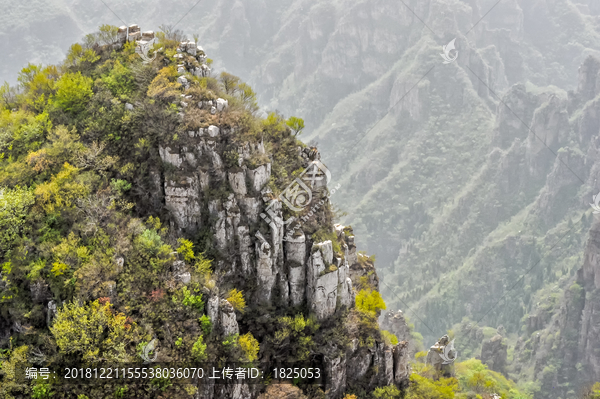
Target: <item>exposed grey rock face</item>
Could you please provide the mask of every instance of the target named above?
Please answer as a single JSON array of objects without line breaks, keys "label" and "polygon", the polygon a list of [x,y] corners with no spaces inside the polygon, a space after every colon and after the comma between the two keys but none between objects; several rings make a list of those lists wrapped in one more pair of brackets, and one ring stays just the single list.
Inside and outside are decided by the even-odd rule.
[{"label": "exposed grey rock face", "polygon": [[503,373],[504,374],[507,360],[507,345],[503,342],[503,338],[499,333],[489,340],[483,342],[481,353],[481,361],[488,366],[491,370]]},{"label": "exposed grey rock face", "polygon": [[327,359],[325,360],[327,372],[331,377],[327,382],[327,388],[329,398],[336,398],[341,397],[345,389],[346,385],[346,370],[347,368],[345,356],[341,356],[331,359]]},{"label": "exposed grey rock face", "polygon": [[[326,368],[337,371],[339,377],[334,379],[328,386],[337,392],[344,388],[344,384],[348,384],[353,381],[368,379],[368,385],[373,387],[388,385],[394,383],[401,386],[406,386],[411,372],[409,364],[410,358],[408,351],[408,343],[404,341],[394,346],[391,346],[382,342],[375,345],[371,348],[365,347],[360,347],[357,339],[353,339],[351,347],[347,349],[345,356],[330,359],[326,359]],[[345,367],[345,373],[341,370]],[[337,397],[333,395],[329,397]]]},{"label": "exposed grey rock face", "polygon": [[236,196],[243,197],[245,196],[247,192],[245,180],[245,174],[243,170],[239,172],[229,172],[228,175],[230,185]]},{"label": "exposed grey rock face", "polygon": [[48,288],[48,284],[43,280],[39,280],[34,283],[30,284],[30,289],[31,297],[34,302],[40,303],[46,300],[52,298]]},{"label": "exposed grey rock face", "polygon": [[[371,261],[357,256],[351,229],[340,225],[334,227],[345,254],[334,253],[333,241],[313,242],[303,231],[302,224],[308,222],[310,217],[304,216],[298,229],[284,222],[284,204],[272,194],[267,185],[271,177],[271,163],[266,163],[250,169],[244,163],[255,156],[265,154],[263,142],[241,144],[237,149],[238,161],[234,167],[226,168],[223,160],[227,142],[232,130],[221,126],[211,125],[185,133],[185,143],[160,146],[159,152],[163,161],[175,169],[157,180],[164,181],[164,204],[168,211],[175,231],[209,231],[215,249],[222,256],[214,265],[215,276],[219,279],[218,286],[239,279],[253,279],[253,289],[245,293],[247,301],[267,306],[306,306],[318,320],[323,321],[354,306],[354,284],[364,277],[377,288],[377,278]],[[400,350],[380,343],[369,350],[357,346],[341,357],[338,350],[331,353],[327,365],[333,373],[327,383],[331,388],[330,398],[340,397],[350,382],[358,378],[366,378],[370,387],[402,381],[406,374],[405,355]],[[216,331],[223,335],[240,333],[235,312],[227,301],[216,292],[210,292],[206,304],[207,313]],[[191,275],[182,261],[173,264],[173,276],[183,284],[191,283]],[[327,201],[324,184],[314,194],[315,201]],[[227,187],[228,191],[218,196],[208,194],[217,187]],[[307,163],[319,158],[318,151],[308,152]],[[209,396],[220,397],[216,385]],[[227,391],[228,398],[235,393]]]},{"label": "exposed grey rock face", "polygon": [[600,79],[598,79],[600,72],[600,60],[592,56],[588,56],[580,67],[577,91],[581,97],[582,102],[588,101],[594,98],[600,91]]},{"label": "exposed grey rock face", "polygon": [[47,309],[47,319],[46,321],[48,326],[50,325],[52,320],[56,314],[57,312],[57,306],[56,301],[52,300],[48,302]]},{"label": "exposed grey rock face", "polygon": [[258,193],[262,190],[263,186],[267,183],[271,175],[271,163],[266,164],[262,165],[257,168],[253,170],[251,169],[247,169],[247,175],[250,181],[250,185],[254,191],[254,192]]},{"label": "exposed grey rock face", "polygon": [[348,307],[352,306],[354,302],[352,290],[352,282],[349,277],[349,267],[345,265],[338,267],[331,264],[333,259],[332,245],[331,240],[313,245],[312,254],[308,259],[307,276],[307,297],[310,309],[316,314],[318,319],[324,319],[333,315],[338,308],[338,303],[343,306]]},{"label": "exposed grey rock face", "polygon": [[380,319],[380,325],[382,329],[386,330],[395,335],[398,339],[398,341],[410,341],[410,330],[401,310],[396,311],[398,312],[385,312]]},{"label": "exposed grey rock face", "polygon": [[558,96],[552,95],[548,101],[547,101],[534,112],[532,126],[527,141],[527,159],[531,176],[537,179],[547,174],[547,169],[554,161],[554,155],[547,149],[549,148],[556,153],[566,139],[565,134],[569,129],[568,114],[566,108],[566,102],[562,101]]},{"label": "exposed grey rock face", "polygon": [[166,162],[172,164],[173,166],[180,167],[182,163],[182,159],[178,153],[174,153],[170,152],[172,151],[170,147],[164,147],[163,149],[162,145],[160,148],[159,146],[159,153],[163,162]]},{"label": "exposed grey rock face", "polygon": [[239,329],[238,324],[236,318],[235,312],[231,304],[228,301],[224,300],[220,304],[220,327],[221,325],[223,335],[225,336],[233,334],[239,334]]},{"label": "exposed grey rock face", "polygon": [[449,337],[445,335],[439,339],[437,343],[432,346],[429,350],[427,354],[426,361],[427,364],[432,366],[435,370],[440,372],[445,375],[449,375],[450,365],[450,361],[456,358],[456,352],[447,347],[450,343]]},{"label": "exposed grey rock face", "polygon": [[269,302],[271,299],[271,294],[275,280],[275,274],[273,271],[273,263],[271,255],[271,246],[263,236],[259,232],[256,237],[260,239],[256,243],[256,252],[258,256],[257,263],[257,274],[261,288],[258,292],[258,298],[264,302]]},{"label": "exposed grey rock face", "polygon": [[220,130],[217,126],[211,125],[210,125],[207,130],[209,136],[211,137],[215,137],[219,135]]},{"label": "exposed grey rock face", "polygon": [[216,101],[216,108],[218,112],[220,112],[226,110],[228,107],[228,101],[224,99],[220,98],[219,97]]},{"label": "exposed grey rock face", "polygon": [[219,297],[218,295],[213,295],[215,296],[210,297],[207,303],[207,314],[210,319],[212,324],[215,329],[219,326],[220,319],[219,316],[219,306],[220,302]]},{"label": "exposed grey rock face", "polygon": [[189,284],[191,280],[191,275],[189,272],[185,272],[177,275],[177,278],[181,283],[185,284]]},{"label": "exposed grey rock face", "polygon": [[393,349],[394,373],[394,383],[401,385],[407,385],[411,372],[410,364],[409,364],[411,357],[408,349],[410,344],[406,341],[400,341]]}]

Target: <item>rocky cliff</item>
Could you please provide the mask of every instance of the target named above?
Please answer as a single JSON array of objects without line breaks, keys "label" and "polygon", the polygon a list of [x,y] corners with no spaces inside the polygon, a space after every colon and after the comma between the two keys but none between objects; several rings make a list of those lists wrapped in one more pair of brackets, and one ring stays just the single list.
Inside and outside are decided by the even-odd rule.
[{"label": "rocky cliff", "polygon": [[[57,76],[42,74],[37,78],[58,79],[56,91],[50,83],[42,104],[59,127],[47,124],[38,144],[49,161],[36,170],[26,159],[37,159],[34,148],[14,146],[26,149],[0,160],[0,199],[5,207],[20,204],[5,198],[5,186],[28,197],[27,212],[9,214],[26,227],[53,211],[60,218],[60,229],[42,237],[31,226],[0,239],[2,311],[0,315],[2,355],[0,394],[27,394],[38,390],[4,372],[34,352],[44,361],[120,359],[139,363],[149,348],[159,346],[157,361],[243,362],[247,364],[310,363],[324,371],[321,385],[299,384],[304,393],[284,387],[266,389],[264,384],[221,385],[208,382],[185,387],[148,385],[140,388],[139,395],[172,389],[163,395],[179,397],[247,399],[282,393],[339,399],[350,391],[363,396],[384,385],[407,386],[410,373],[407,341],[397,342],[381,332],[376,318],[384,307],[373,258],[357,250],[352,227],[335,223],[331,197],[339,189],[316,147],[310,148],[295,138],[282,115],[273,112],[265,119],[256,116],[256,98],[251,88],[232,75],[211,76],[210,62],[203,48],[172,33],[158,36],[135,25],[115,29],[114,42],[102,45],[96,42],[73,46],[71,57],[79,61],[65,63]],[[84,97],[70,100],[68,110],[59,101],[61,84],[78,84]],[[15,104],[2,104],[2,118],[33,112],[15,98]],[[65,173],[85,174],[48,197],[42,192],[69,179]],[[28,178],[7,171],[18,161]],[[97,398],[101,389],[77,392]],[[19,143],[18,136],[1,136],[12,143]],[[21,189],[16,181],[33,189]],[[24,96],[33,95],[26,87]]]}]

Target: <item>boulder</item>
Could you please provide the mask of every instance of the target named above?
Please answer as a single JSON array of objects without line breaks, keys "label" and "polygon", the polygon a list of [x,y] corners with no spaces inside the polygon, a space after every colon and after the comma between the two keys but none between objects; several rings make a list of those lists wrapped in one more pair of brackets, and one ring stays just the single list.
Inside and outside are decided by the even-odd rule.
[{"label": "boulder", "polygon": [[178,280],[184,284],[189,284],[191,281],[191,275],[189,272],[185,272],[178,275],[177,276],[177,280]]},{"label": "boulder", "polygon": [[168,147],[163,148],[162,146],[159,146],[159,152],[160,156],[163,161],[164,162],[169,163],[177,167],[180,167],[182,163],[182,159],[179,154],[175,153],[171,153],[171,149],[172,148]]},{"label": "boulder", "polygon": [[219,97],[216,101],[216,105],[217,111],[221,112],[222,111],[227,109],[228,107],[228,101],[224,99],[220,98]]},{"label": "boulder", "polygon": [[[184,76],[180,76],[177,78],[177,82],[181,84],[186,90],[189,86],[189,83],[186,77]],[[179,73],[179,70],[178,71]]]},{"label": "boulder", "polygon": [[125,26],[120,26],[118,29],[117,35],[118,37],[118,43],[122,45],[122,44],[126,43],[127,39],[127,27]]},{"label": "boulder", "polygon": [[207,132],[210,137],[215,137],[219,135],[220,130],[217,126],[211,125],[207,128]]},{"label": "boulder", "polygon": [[393,334],[397,337],[399,341],[409,341],[411,337],[410,328],[409,328],[402,311],[398,310],[397,312],[393,312],[389,311],[384,313],[380,319],[380,323],[381,329],[386,330]]},{"label": "boulder", "polygon": [[131,42],[135,42],[141,40],[141,32],[133,32],[132,34],[131,29],[128,36],[128,41]]}]

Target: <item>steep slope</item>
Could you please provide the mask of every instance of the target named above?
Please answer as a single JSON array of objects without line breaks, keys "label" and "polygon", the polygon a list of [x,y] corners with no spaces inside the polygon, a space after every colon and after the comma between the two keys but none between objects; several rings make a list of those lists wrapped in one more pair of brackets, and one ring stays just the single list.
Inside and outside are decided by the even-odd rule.
[{"label": "steep slope", "polygon": [[380,331],[376,318],[385,305],[378,292],[378,278],[371,257],[357,253],[352,229],[335,223],[329,198],[336,190],[328,187],[331,177],[316,148],[308,148],[296,139],[281,116],[255,117],[256,100],[251,88],[230,76],[212,77],[205,51],[193,41],[177,41],[177,35],[161,35],[146,60],[135,50],[155,36],[131,25],[128,38],[125,29],[109,29],[113,43],[102,45],[99,41],[73,45],[62,66],[29,67],[21,71],[22,93],[2,97],[0,149],[0,226],[4,232],[0,237],[1,284],[0,343],[2,350],[0,393],[3,397],[99,397],[258,398],[269,383],[260,381],[220,384],[212,380],[161,376],[135,380],[130,377],[121,384],[96,380],[76,387],[60,376],[58,380],[25,379],[24,368],[70,365],[74,369],[90,364],[119,367],[125,362],[145,372],[153,360],[163,365],[204,363],[220,369],[231,364],[264,368],[265,380],[278,383],[272,368],[303,365],[323,372],[318,381],[294,380],[309,397],[341,398],[348,391],[364,396],[380,386],[406,387],[410,373],[406,343]]}]

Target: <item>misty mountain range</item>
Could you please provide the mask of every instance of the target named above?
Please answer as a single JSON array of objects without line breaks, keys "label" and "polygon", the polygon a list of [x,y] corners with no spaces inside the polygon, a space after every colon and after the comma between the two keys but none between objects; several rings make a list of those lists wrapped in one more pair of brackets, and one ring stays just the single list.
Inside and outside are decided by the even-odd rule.
[{"label": "misty mountain range", "polygon": [[[382,293],[389,310],[401,309],[422,336],[425,349],[449,329],[454,332],[459,355],[497,359],[494,368],[530,386],[539,398],[574,398],[582,384],[600,379],[600,354],[594,347],[600,314],[597,303],[599,272],[596,217],[590,204],[599,191],[600,133],[600,1],[506,0],[308,1],[290,0],[170,2],[148,1],[123,2],[79,1],[58,0],[3,4],[0,52],[0,79],[15,85],[18,69],[29,63],[60,63],[72,42],[104,24],[121,25],[136,23],[148,30],[167,24],[198,40],[214,60],[213,73],[225,71],[241,77],[257,91],[261,109],[304,118],[307,127],[300,139],[317,145],[332,175],[332,185],[342,184],[331,200],[345,213],[340,222],[353,227],[360,247],[376,255]],[[457,60],[444,65],[441,48],[456,38]],[[498,335],[505,346],[489,344]],[[492,355],[484,354],[482,347],[494,347]]]}]

